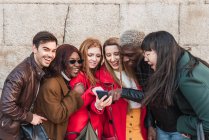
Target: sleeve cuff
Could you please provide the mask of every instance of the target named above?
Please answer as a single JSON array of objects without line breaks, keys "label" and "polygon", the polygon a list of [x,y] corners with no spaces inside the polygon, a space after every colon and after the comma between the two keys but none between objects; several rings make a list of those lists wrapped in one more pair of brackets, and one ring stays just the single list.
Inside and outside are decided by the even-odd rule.
[{"label": "sleeve cuff", "polygon": [[33,118],[33,113],[32,112],[28,112],[27,114],[26,121],[30,123],[32,122]]}]

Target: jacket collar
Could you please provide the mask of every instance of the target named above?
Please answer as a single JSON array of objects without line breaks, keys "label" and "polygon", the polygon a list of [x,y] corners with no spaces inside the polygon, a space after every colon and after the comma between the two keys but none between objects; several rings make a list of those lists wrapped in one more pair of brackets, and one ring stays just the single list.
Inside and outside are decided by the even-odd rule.
[{"label": "jacket collar", "polygon": [[38,76],[39,80],[40,79],[44,76],[45,73],[42,68],[41,69],[35,61],[34,57],[34,53],[31,53],[30,58],[32,66],[34,70]]},{"label": "jacket collar", "polygon": [[181,69],[185,67],[189,61],[190,57],[188,53],[188,52],[185,51],[179,61],[178,67]]},{"label": "jacket collar", "polygon": [[64,96],[68,94],[67,93],[69,92],[69,90],[65,82],[63,77],[60,75],[56,77],[57,80],[60,85]]}]

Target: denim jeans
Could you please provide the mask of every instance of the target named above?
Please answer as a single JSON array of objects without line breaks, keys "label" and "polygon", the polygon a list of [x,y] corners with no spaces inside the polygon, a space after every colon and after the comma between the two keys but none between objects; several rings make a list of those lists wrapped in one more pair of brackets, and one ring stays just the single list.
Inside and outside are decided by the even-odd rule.
[{"label": "denim jeans", "polygon": [[178,132],[166,132],[162,130],[158,127],[157,127],[156,131],[157,129],[157,140],[190,140],[190,138],[185,138],[187,137],[181,136],[183,135]]}]

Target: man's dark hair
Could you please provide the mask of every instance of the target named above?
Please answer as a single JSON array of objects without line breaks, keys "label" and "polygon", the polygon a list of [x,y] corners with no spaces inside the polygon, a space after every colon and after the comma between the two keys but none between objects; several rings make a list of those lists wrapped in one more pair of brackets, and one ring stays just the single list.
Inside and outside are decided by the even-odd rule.
[{"label": "man's dark hair", "polygon": [[47,42],[56,42],[56,46],[57,45],[57,41],[58,42],[56,37],[51,33],[47,31],[41,31],[39,32],[34,36],[33,41],[33,45],[35,45],[37,49],[39,46],[39,45]]}]

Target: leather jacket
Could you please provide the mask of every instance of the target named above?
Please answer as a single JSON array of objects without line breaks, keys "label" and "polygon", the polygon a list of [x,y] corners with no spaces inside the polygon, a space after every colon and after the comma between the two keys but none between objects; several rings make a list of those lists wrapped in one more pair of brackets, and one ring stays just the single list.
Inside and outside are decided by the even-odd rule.
[{"label": "leather jacket", "polygon": [[122,96],[122,98],[126,98],[126,99],[134,101],[139,103],[143,100],[144,96],[144,93],[140,90],[133,89],[129,88],[122,88],[121,98]]},{"label": "leather jacket", "polygon": [[19,65],[15,67],[5,80],[2,92],[0,103],[0,139],[9,140],[19,140],[20,127],[20,123],[23,122],[31,122],[33,118],[33,113],[29,110],[31,110],[31,106],[36,98],[39,89],[40,83],[40,81],[44,74],[44,72],[37,64],[34,59],[34,57],[33,52],[29,57],[22,61]]}]

